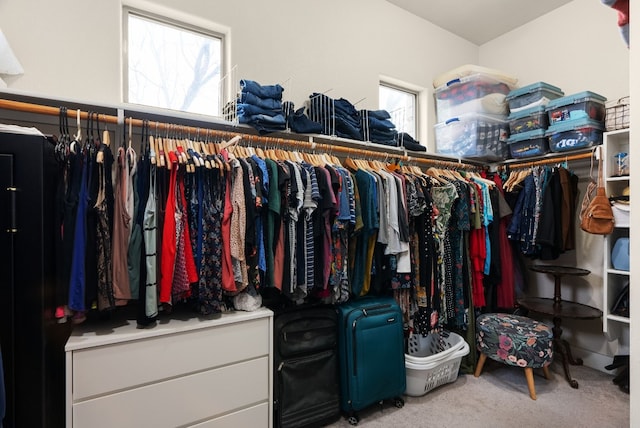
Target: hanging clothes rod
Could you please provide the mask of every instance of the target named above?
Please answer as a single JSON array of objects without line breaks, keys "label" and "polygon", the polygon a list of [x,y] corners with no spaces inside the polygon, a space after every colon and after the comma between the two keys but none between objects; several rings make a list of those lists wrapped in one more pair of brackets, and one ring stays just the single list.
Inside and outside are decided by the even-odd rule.
[{"label": "hanging clothes rod", "polygon": [[553,156],[541,159],[530,161],[523,160],[522,162],[511,162],[505,165],[501,165],[501,168],[509,167],[511,169],[522,169],[540,165],[552,164],[564,161],[566,162],[571,161],[593,158],[593,150],[588,151],[588,152],[571,155],[564,154],[558,153]]},{"label": "hanging clothes rod", "polygon": [[[460,159],[458,162],[439,159],[428,158],[407,155],[406,152],[378,151],[332,144],[320,143],[308,141],[256,135],[233,131],[173,124],[164,122],[152,121],[146,123],[160,131],[172,132],[177,131],[192,134],[201,134],[204,130],[206,137],[232,138],[238,135],[242,136],[242,145],[255,143],[264,146],[280,147],[285,146],[295,150],[329,152],[344,157],[383,158],[390,161],[396,160],[408,163],[413,163],[437,167],[456,169],[477,169],[481,167],[478,163],[466,162]],[[38,104],[4,99],[0,99],[0,109],[10,110],[45,115],[60,116],[60,108]],[[123,125],[131,125],[139,128],[144,125],[144,120],[131,117],[125,117]],[[99,114],[100,121],[112,124],[119,124],[118,117],[106,114]],[[70,118],[77,118],[78,110],[69,108],[66,115]],[[90,113],[86,111],[79,111],[79,118],[87,121]]]}]

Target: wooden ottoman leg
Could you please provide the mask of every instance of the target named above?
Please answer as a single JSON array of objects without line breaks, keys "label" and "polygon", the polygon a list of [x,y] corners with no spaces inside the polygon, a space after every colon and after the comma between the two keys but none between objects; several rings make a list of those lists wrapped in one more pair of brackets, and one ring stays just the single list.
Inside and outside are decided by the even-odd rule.
[{"label": "wooden ottoman leg", "polygon": [[537,400],[535,389],[533,374],[533,368],[529,367],[524,368],[524,369],[530,396],[533,400]]},{"label": "wooden ottoman leg", "polygon": [[474,377],[479,377],[486,360],[487,356],[485,354],[481,353],[480,354],[476,368],[475,372],[474,373]]},{"label": "wooden ottoman leg", "polygon": [[549,380],[551,379],[551,376],[549,370],[549,366],[544,366],[543,369],[543,373],[546,379]]}]

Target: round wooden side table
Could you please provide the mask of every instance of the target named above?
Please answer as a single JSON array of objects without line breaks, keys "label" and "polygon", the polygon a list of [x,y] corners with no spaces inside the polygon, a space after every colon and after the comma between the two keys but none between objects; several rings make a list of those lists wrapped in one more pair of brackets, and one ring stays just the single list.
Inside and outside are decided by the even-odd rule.
[{"label": "round wooden side table", "polygon": [[562,338],[561,318],[578,319],[594,319],[602,317],[603,313],[600,309],[573,301],[563,300],[561,296],[561,280],[563,276],[584,276],[590,274],[590,270],[565,266],[543,265],[533,265],[528,268],[536,272],[553,275],[555,279],[553,298],[529,297],[518,299],[518,303],[527,310],[552,317],[553,321],[553,339],[554,351],[561,356],[566,379],[573,388],[578,388],[578,382],[571,377],[569,365],[583,365],[582,359],[573,357],[569,343]]}]

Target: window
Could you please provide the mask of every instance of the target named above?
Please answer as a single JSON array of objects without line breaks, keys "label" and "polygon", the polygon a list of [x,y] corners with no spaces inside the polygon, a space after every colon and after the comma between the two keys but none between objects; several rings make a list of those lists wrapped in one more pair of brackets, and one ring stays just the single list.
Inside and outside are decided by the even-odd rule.
[{"label": "window", "polygon": [[124,97],[126,102],[187,112],[220,116],[222,92],[220,86],[224,40],[222,35],[128,8],[124,8],[125,44],[126,48],[124,57],[125,71]]},{"label": "window", "polygon": [[394,123],[398,132],[405,132],[417,139],[417,124],[416,120],[417,102],[417,93],[413,91],[396,86],[381,82],[379,86],[379,108],[386,110],[390,113],[392,122]]}]

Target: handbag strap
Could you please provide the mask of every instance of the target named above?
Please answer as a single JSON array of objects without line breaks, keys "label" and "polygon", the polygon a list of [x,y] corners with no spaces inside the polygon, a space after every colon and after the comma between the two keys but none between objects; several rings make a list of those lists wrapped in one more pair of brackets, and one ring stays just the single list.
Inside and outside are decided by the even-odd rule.
[{"label": "handbag strap", "polygon": [[598,188],[603,187],[604,179],[603,181],[602,153],[601,146],[598,146],[597,151],[598,149],[598,155],[597,153],[598,161],[598,179],[597,184]]}]

